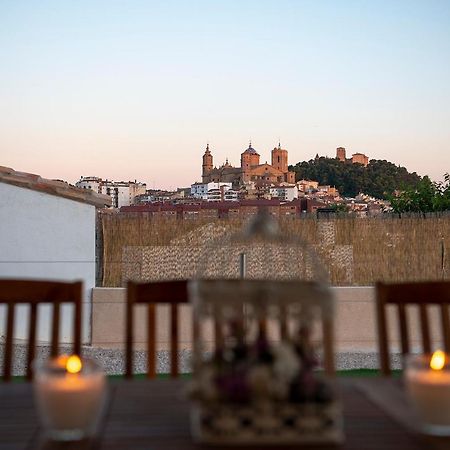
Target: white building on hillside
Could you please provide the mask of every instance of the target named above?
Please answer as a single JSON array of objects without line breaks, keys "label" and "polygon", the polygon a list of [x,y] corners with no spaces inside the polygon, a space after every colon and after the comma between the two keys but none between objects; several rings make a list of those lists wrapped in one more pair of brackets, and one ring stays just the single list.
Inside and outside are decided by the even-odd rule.
[{"label": "white building on hillside", "polygon": [[224,192],[224,200],[227,201],[238,201],[239,199],[239,195],[238,191],[231,189],[230,189]]},{"label": "white building on hillside", "polygon": [[109,180],[103,180],[97,177],[81,177],[76,186],[81,188],[88,189],[98,193],[110,196],[112,200],[112,207],[119,208],[123,206],[129,206],[133,204],[135,197],[146,193],[146,184],[135,181],[133,182],[116,182]]},{"label": "white building on hillside", "polygon": [[209,198],[214,199],[212,201],[221,201],[217,199],[217,193],[213,192],[209,195],[207,194],[211,191],[214,191],[218,190],[220,194],[222,191],[223,193],[220,198],[222,198],[227,191],[230,190],[232,186],[232,182],[211,182],[207,183],[195,183],[191,185],[191,195],[192,197],[204,200],[209,200]]},{"label": "white building on hillside", "polygon": [[274,186],[270,188],[270,195],[274,198],[279,198],[280,201],[284,202],[288,202],[298,198],[298,189],[296,185],[282,183],[278,186]]}]

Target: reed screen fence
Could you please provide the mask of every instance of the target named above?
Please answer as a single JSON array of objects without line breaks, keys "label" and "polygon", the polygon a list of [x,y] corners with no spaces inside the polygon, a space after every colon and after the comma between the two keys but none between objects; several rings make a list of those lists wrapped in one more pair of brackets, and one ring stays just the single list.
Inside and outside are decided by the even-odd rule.
[{"label": "reed screen fence", "polygon": [[[378,281],[450,280],[450,215],[427,217],[418,216],[402,217],[362,218],[345,217],[326,220],[313,217],[280,219],[281,230],[288,236],[302,239],[314,248],[327,270],[331,283],[336,286],[371,285]],[[178,220],[174,218],[154,217],[147,214],[110,214],[100,213],[98,230],[100,235],[102,285],[106,287],[124,286],[128,278],[142,281],[192,277],[198,272],[200,255],[229,234],[237,232],[244,223],[244,219],[210,219],[202,218]]]}]

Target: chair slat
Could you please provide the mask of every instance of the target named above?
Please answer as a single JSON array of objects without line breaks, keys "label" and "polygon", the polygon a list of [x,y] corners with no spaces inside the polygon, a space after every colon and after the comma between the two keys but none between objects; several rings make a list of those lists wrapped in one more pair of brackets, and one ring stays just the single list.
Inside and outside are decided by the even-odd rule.
[{"label": "chair slat", "polygon": [[401,350],[403,355],[409,354],[410,350],[409,336],[407,318],[406,313],[405,304],[401,303],[403,304],[398,304],[398,317],[400,333],[401,343]]},{"label": "chair slat", "polygon": [[11,378],[12,358],[13,348],[14,328],[15,312],[15,303],[8,303],[7,306],[8,310],[7,313],[6,334],[6,338],[4,358],[4,366],[3,377],[5,381],[9,381]]},{"label": "chair slat", "polygon": [[197,370],[197,366],[198,360],[195,358],[200,354],[201,350],[200,344],[201,336],[201,326],[197,317],[192,308],[191,310],[192,320],[193,327],[192,325],[192,337],[193,347],[192,345],[193,352],[193,356],[192,360],[193,366],[193,371]]},{"label": "chair slat", "polygon": [[280,330],[280,336],[282,340],[287,340],[288,338],[288,333],[287,314],[286,309],[284,306],[280,306],[280,318],[279,322]]},{"label": "chair slat", "polygon": [[219,305],[215,305],[214,308],[214,316],[213,320],[214,332],[215,349],[222,348],[223,346],[223,332],[220,317]]},{"label": "chair slat", "polygon": [[267,320],[266,318],[262,318],[258,320],[259,334],[262,337],[267,338]]},{"label": "chair slat", "polygon": [[444,303],[443,302],[440,306],[441,312],[441,319],[443,339],[445,351],[450,354],[450,330],[449,309],[448,304]]},{"label": "chair slat", "polygon": [[171,319],[170,317],[171,327],[170,347],[171,351],[171,377],[177,377],[179,372],[178,367],[178,333],[179,335],[178,328],[178,305],[174,303],[175,304],[171,304]]},{"label": "chair slat", "polygon": [[73,298],[75,302],[74,321],[74,353],[80,356],[81,352],[82,332],[82,309],[83,287],[82,282],[74,283],[73,294]]},{"label": "chair slat", "polygon": [[147,327],[148,339],[147,343],[148,359],[148,367],[147,374],[148,378],[156,378],[156,325],[155,308],[155,304],[151,303],[148,304],[147,319]]},{"label": "chair slat", "polygon": [[377,327],[379,348],[380,366],[381,371],[384,376],[389,376],[391,372],[390,368],[389,359],[388,341],[387,324],[387,320],[385,306],[386,296],[385,289],[385,285],[378,282],[376,286],[377,298],[376,304],[377,318]]},{"label": "chair slat", "polygon": [[57,302],[53,304],[52,326],[51,337],[51,356],[54,357],[58,355],[59,334],[60,326],[60,304],[61,303]]},{"label": "chair slat", "polygon": [[[268,337],[267,333],[268,327],[267,311],[265,307],[261,307],[258,316],[257,323],[259,336],[262,338],[267,339]],[[246,334],[248,330],[244,329],[244,334]]]},{"label": "chair slat", "polygon": [[31,380],[33,376],[33,369],[32,364],[34,359],[36,343],[36,337],[37,315],[37,304],[33,302],[30,306],[30,312],[29,331],[28,342],[27,365],[27,369],[26,376],[27,380]]},{"label": "chair slat", "polygon": [[134,285],[135,284],[129,283],[127,293],[128,291],[128,297],[126,307],[126,327],[125,358],[125,374],[126,378],[132,378],[133,372],[133,353],[134,327],[133,307],[134,305],[134,294],[135,290]]},{"label": "chair slat", "polygon": [[333,321],[330,319],[322,318],[322,329],[324,352],[324,369],[327,374],[331,376],[335,375],[334,350],[333,352],[334,330]]},{"label": "chair slat", "polygon": [[220,321],[216,318],[215,320],[214,318],[214,339],[215,349],[220,349],[223,345],[223,334]]},{"label": "chair slat", "polygon": [[421,303],[419,306],[420,323],[423,349],[424,353],[431,353],[431,343],[430,332],[428,312],[426,305],[427,304]]}]

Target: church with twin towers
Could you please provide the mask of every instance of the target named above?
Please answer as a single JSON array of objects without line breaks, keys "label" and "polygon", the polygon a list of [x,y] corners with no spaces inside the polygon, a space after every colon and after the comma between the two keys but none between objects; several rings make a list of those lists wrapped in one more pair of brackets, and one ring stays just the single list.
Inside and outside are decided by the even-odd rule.
[{"label": "church with twin towers", "polygon": [[225,163],[218,167],[214,166],[213,161],[213,156],[208,144],[203,155],[202,174],[202,183],[217,182],[231,182],[235,188],[250,182],[275,183],[295,183],[295,173],[288,170],[288,151],[281,148],[280,144],[271,151],[271,164],[266,163],[260,164],[260,154],[253,148],[250,141],[249,147],[241,153],[241,162],[240,167],[234,167],[230,165],[227,158]]}]

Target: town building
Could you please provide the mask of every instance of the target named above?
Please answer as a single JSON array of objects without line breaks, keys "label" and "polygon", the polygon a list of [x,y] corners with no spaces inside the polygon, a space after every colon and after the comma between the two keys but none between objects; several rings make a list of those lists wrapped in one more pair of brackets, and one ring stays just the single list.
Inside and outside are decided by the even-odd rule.
[{"label": "town building", "polygon": [[88,189],[100,194],[107,195],[111,198],[113,207],[118,208],[131,205],[134,203],[136,197],[146,193],[146,184],[135,181],[123,182],[124,181],[116,182],[109,180],[104,180],[98,177],[91,176],[87,177],[82,176],[76,184],[78,188]]},{"label": "town building", "polygon": [[234,167],[228,163],[228,158],[222,166],[218,167],[213,165],[213,157],[208,144],[205,152],[203,156],[202,173],[202,179],[203,183],[218,182],[231,182],[235,190],[250,181],[265,181],[275,183],[280,183],[284,182],[291,183],[295,183],[295,173],[288,170],[288,152],[279,145],[271,151],[271,164],[265,163],[260,165],[260,155],[252,146],[250,141],[249,147],[241,154],[241,162],[240,167]]},{"label": "town building", "polygon": [[283,202],[290,202],[298,198],[298,187],[294,184],[281,183],[280,185],[274,186],[270,188],[270,193],[272,198],[277,198]]},{"label": "town building", "polygon": [[309,180],[305,180],[303,179],[301,180],[300,180],[296,183],[298,188],[299,192],[303,192],[306,193],[311,191],[318,190],[319,185],[318,181]]},{"label": "town building", "polygon": [[165,202],[181,202],[191,199],[191,187],[188,188],[177,188],[176,191],[172,191],[157,189],[151,189],[146,191],[145,194],[140,194],[135,196],[133,204],[142,204],[160,202],[164,203]]},{"label": "town building", "polygon": [[333,186],[327,185],[319,185],[317,189],[317,196],[321,197],[325,196],[332,197],[337,197],[339,194],[338,190]]},{"label": "town building", "polygon": [[217,196],[219,201],[223,199],[225,192],[232,188],[232,182],[209,182],[207,183],[195,183],[191,185],[191,197],[199,199],[207,200],[212,199],[216,200]]}]

